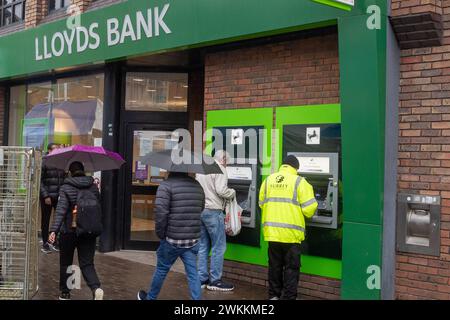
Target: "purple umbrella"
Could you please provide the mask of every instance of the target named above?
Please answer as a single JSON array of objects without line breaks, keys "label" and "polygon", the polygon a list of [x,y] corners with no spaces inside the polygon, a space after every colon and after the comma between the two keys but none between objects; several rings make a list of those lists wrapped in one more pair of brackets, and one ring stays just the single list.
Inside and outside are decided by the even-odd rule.
[{"label": "purple umbrella", "polygon": [[44,164],[48,166],[64,170],[68,170],[71,163],[77,161],[83,163],[84,167],[87,172],[92,172],[119,169],[125,162],[121,156],[117,153],[106,150],[102,147],[79,145],[75,145],[70,147],[56,149],[50,154],[44,157]]}]

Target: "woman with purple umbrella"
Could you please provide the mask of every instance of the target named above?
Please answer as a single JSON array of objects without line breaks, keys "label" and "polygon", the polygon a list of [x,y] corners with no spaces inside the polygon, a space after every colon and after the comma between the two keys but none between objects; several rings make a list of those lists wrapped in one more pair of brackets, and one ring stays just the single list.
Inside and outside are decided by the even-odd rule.
[{"label": "woman with purple umbrella", "polygon": [[44,163],[62,169],[69,170],[69,176],[64,182],[60,189],[55,221],[50,230],[49,242],[54,243],[56,235],[60,231],[60,300],[71,300],[70,292],[72,288],[68,285],[67,281],[72,272],[71,268],[75,249],[77,249],[79,264],[83,277],[90,288],[94,300],[102,300],[104,293],[95,269],[94,262],[96,239],[102,232],[100,195],[98,187],[94,182],[94,178],[86,175],[85,171],[92,172],[119,169],[124,162],[120,155],[106,150],[101,147],[95,147],[75,145],[71,147],[56,150],[44,158]]}]

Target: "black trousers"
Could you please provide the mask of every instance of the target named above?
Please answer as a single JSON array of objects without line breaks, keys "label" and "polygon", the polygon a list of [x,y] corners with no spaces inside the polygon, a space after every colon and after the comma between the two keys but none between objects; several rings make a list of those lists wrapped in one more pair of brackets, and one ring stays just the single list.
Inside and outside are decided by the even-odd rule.
[{"label": "black trousers", "polygon": [[40,202],[41,206],[41,230],[43,242],[44,244],[47,242],[49,234],[49,228],[50,220],[52,212],[52,209],[56,209],[57,205],[57,199],[50,198],[53,200],[51,200],[52,204],[48,206],[45,202],[45,200],[41,198]]},{"label": "black trousers", "polygon": [[67,284],[67,281],[72,274],[71,272],[67,272],[69,267],[73,264],[74,251],[77,250],[79,265],[84,279],[92,291],[100,287],[100,282],[95,269],[94,260],[96,245],[96,237],[86,236],[82,236],[78,237],[75,233],[60,234],[60,290],[64,293],[69,293],[70,289]]},{"label": "black trousers", "polygon": [[283,300],[295,300],[297,297],[297,288],[299,279],[300,259],[301,252],[300,248],[300,244],[294,244],[274,242],[269,242],[268,254],[269,258],[269,298],[277,297]]}]

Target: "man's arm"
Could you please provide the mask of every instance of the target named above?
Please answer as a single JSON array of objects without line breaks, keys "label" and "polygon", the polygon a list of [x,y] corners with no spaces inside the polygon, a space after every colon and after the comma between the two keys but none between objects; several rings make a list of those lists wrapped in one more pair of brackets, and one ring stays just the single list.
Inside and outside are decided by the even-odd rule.
[{"label": "man's arm", "polygon": [[49,196],[47,188],[43,182],[45,178],[47,170],[46,165],[42,166],[41,176],[40,187],[40,195],[41,199],[44,199],[49,197]]},{"label": "man's arm", "polygon": [[303,178],[298,187],[297,194],[299,204],[300,203],[303,214],[305,217],[310,218],[314,215],[317,209],[318,205],[318,204],[315,198],[314,193],[313,187]]},{"label": "man's arm", "polygon": [[261,185],[259,193],[259,204],[260,208],[262,208],[264,204],[264,202],[266,198],[266,194],[265,190],[266,186],[266,181],[265,179]]},{"label": "man's arm", "polygon": [[166,235],[168,219],[168,216],[170,212],[171,192],[170,188],[167,183],[162,183],[158,188],[156,196],[155,205],[156,233],[160,239],[165,239]]},{"label": "man's arm", "polygon": [[226,175],[224,174],[217,174],[219,175],[214,175],[212,178],[214,182],[215,190],[218,196],[224,199],[229,200],[234,198],[235,196],[235,190],[230,188],[228,188],[228,179]]},{"label": "man's arm", "polygon": [[55,212],[55,219],[53,224],[51,228],[50,227],[50,232],[53,232],[58,233],[65,218],[69,209],[70,203],[68,198],[64,190],[60,190],[59,195],[57,206]]}]

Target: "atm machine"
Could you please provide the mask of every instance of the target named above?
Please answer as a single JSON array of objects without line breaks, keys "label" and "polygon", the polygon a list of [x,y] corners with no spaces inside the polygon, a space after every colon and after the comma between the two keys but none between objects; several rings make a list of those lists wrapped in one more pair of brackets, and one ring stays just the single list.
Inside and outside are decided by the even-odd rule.
[{"label": "atm machine", "polygon": [[255,224],[258,199],[257,176],[258,172],[256,159],[238,159],[226,167],[228,178],[228,186],[236,191],[236,198],[237,202],[242,209],[241,221],[242,227],[251,228],[255,228]]},{"label": "atm machine", "polygon": [[342,256],[342,215],[341,156],[341,124],[318,124],[310,125],[306,124],[290,125],[283,126],[283,156],[293,155],[298,158],[300,166],[298,174],[303,177],[312,185],[318,205],[318,209],[312,218],[306,220],[306,239],[302,244],[303,254],[340,260]]},{"label": "atm machine", "polygon": [[[222,143],[218,143],[231,155],[230,163],[226,167],[228,178],[228,187],[236,190],[236,195],[237,201],[243,210],[241,217],[241,231],[237,236],[227,237],[227,242],[240,244],[257,247],[260,247],[261,219],[260,209],[258,203],[259,189],[261,182],[261,176],[259,158],[259,143],[263,137],[260,134],[262,127],[220,127],[215,129],[220,131],[223,139]],[[255,131],[257,143],[248,139],[247,132]]]},{"label": "atm machine", "polygon": [[298,172],[300,176],[304,177],[314,187],[315,196],[318,203],[318,208],[315,214],[308,223],[309,226],[334,229],[338,227],[338,202],[339,170],[339,157],[338,153],[299,153],[293,152],[287,154],[296,156],[300,163],[300,167]]}]

